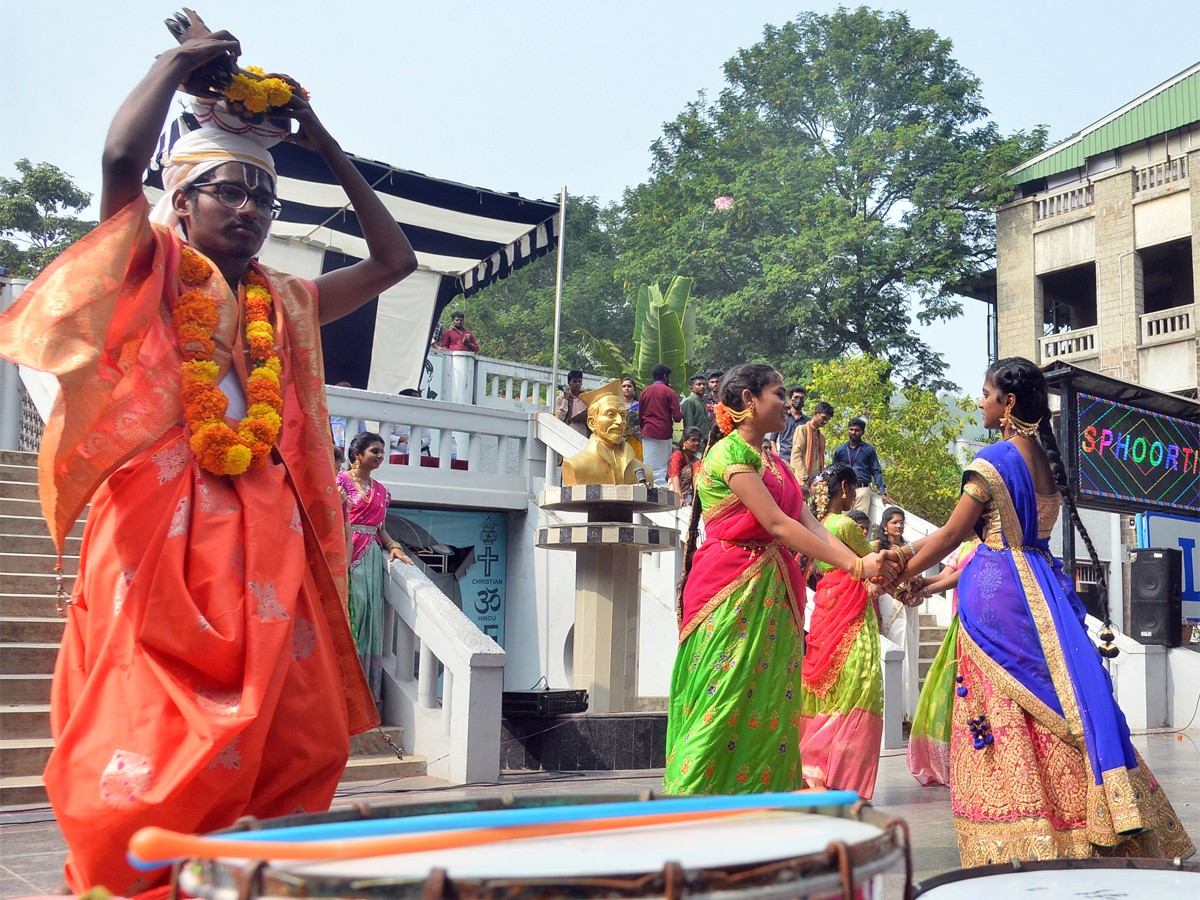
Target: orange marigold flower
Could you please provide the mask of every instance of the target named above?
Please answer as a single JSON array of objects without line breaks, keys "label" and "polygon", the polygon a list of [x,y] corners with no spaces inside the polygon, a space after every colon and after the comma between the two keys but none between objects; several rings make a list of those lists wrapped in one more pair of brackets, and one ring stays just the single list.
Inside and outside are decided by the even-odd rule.
[{"label": "orange marigold flower", "polygon": [[265,297],[252,295],[247,294],[245,303],[246,317],[249,322],[269,322],[271,307],[271,301],[269,296]]},{"label": "orange marigold flower", "polygon": [[265,463],[270,453],[271,447],[263,443],[254,444],[250,449],[251,455],[251,461],[248,468],[253,469],[262,467]]},{"label": "orange marigold flower", "polygon": [[249,340],[250,355],[253,360],[258,361],[265,360],[273,351],[273,342],[258,336],[251,336]]},{"label": "orange marigold flower", "polygon": [[248,380],[246,395],[248,402],[252,404],[263,403],[275,407],[280,397],[277,386],[262,379]]},{"label": "orange marigold flower", "polygon": [[190,248],[184,248],[179,267],[179,279],[183,283],[192,287],[206,282],[212,273],[212,267],[204,258]]},{"label": "orange marigold flower", "polygon": [[245,419],[239,426],[238,435],[244,441],[251,444],[258,443],[272,444],[278,438],[278,431],[272,427],[270,422],[263,419]]},{"label": "orange marigold flower", "polygon": [[222,419],[228,407],[228,399],[216,384],[211,382],[195,381],[184,384],[181,395],[187,421],[191,423]]}]

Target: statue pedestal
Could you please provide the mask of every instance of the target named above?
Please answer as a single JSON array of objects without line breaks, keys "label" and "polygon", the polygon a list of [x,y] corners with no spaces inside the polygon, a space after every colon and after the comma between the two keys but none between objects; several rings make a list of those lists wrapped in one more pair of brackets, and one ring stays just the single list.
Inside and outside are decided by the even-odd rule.
[{"label": "statue pedestal", "polygon": [[637,709],[637,676],[638,606],[640,594],[639,553],[679,550],[679,529],[632,523],[633,512],[669,511],[678,507],[679,497],[674,491],[641,485],[578,485],[545,490],[538,499],[540,508],[587,513],[588,523],[539,527],[537,546],[548,549],[567,550],[577,553],[573,670],[574,688],[588,690],[590,712],[631,712]]}]

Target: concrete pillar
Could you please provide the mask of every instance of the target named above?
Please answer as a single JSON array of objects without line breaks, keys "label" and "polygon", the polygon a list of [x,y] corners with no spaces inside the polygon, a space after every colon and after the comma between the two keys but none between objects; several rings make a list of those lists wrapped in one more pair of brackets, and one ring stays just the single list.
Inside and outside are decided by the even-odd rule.
[{"label": "concrete pillar", "polygon": [[1134,210],[1133,206],[1135,173],[1124,171],[1094,183],[1095,255],[1096,262],[1098,347],[1100,354],[1099,372],[1133,382],[1139,381],[1138,362],[1139,317],[1144,310],[1144,298],[1141,257],[1135,250]]},{"label": "concrete pillar", "polygon": [[577,554],[573,674],[575,688],[589,690],[589,711],[596,713],[632,711],[637,709],[637,667],[638,601],[640,591],[639,554],[619,545],[597,545],[581,548]]},{"label": "concrete pillar", "polygon": [[1020,356],[1039,362],[1039,340],[1042,334],[1044,314],[1041,284],[1036,274],[1034,246],[1035,201],[1026,199],[997,210],[997,308],[998,336],[997,348],[999,357]]}]

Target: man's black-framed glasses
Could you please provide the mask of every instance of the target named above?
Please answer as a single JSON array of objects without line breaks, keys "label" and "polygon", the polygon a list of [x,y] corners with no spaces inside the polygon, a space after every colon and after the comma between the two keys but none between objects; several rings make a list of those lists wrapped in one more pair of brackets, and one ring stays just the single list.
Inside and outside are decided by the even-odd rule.
[{"label": "man's black-framed glasses", "polygon": [[215,188],[214,196],[220,204],[232,210],[241,210],[249,200],[253,202],[259,215],[272,220],[277,219],[282,211],[282,204],[277,199],[267,196],[250,194],[245,188],[230,182],[206,182],[190,185],[192,189]]}]

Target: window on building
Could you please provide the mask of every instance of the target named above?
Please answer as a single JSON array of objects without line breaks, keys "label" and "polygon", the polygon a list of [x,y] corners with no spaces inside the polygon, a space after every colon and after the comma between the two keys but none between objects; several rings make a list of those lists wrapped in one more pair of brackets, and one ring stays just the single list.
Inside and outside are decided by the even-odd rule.
[{"label": "window on building", "polygon": [[1096,281],[1095,264],[1089,263],[1040,276],[1043,297],[1044,315],[1044,335],[1051,335],[1091,327],[1097,325]]},{"label": "window on building", "polygon": [[1178,240],[1146,248],[1140,251],[1142,264],[1144,312],[1153,313],[1194,303],[1192,250],[1190,238]]}]

